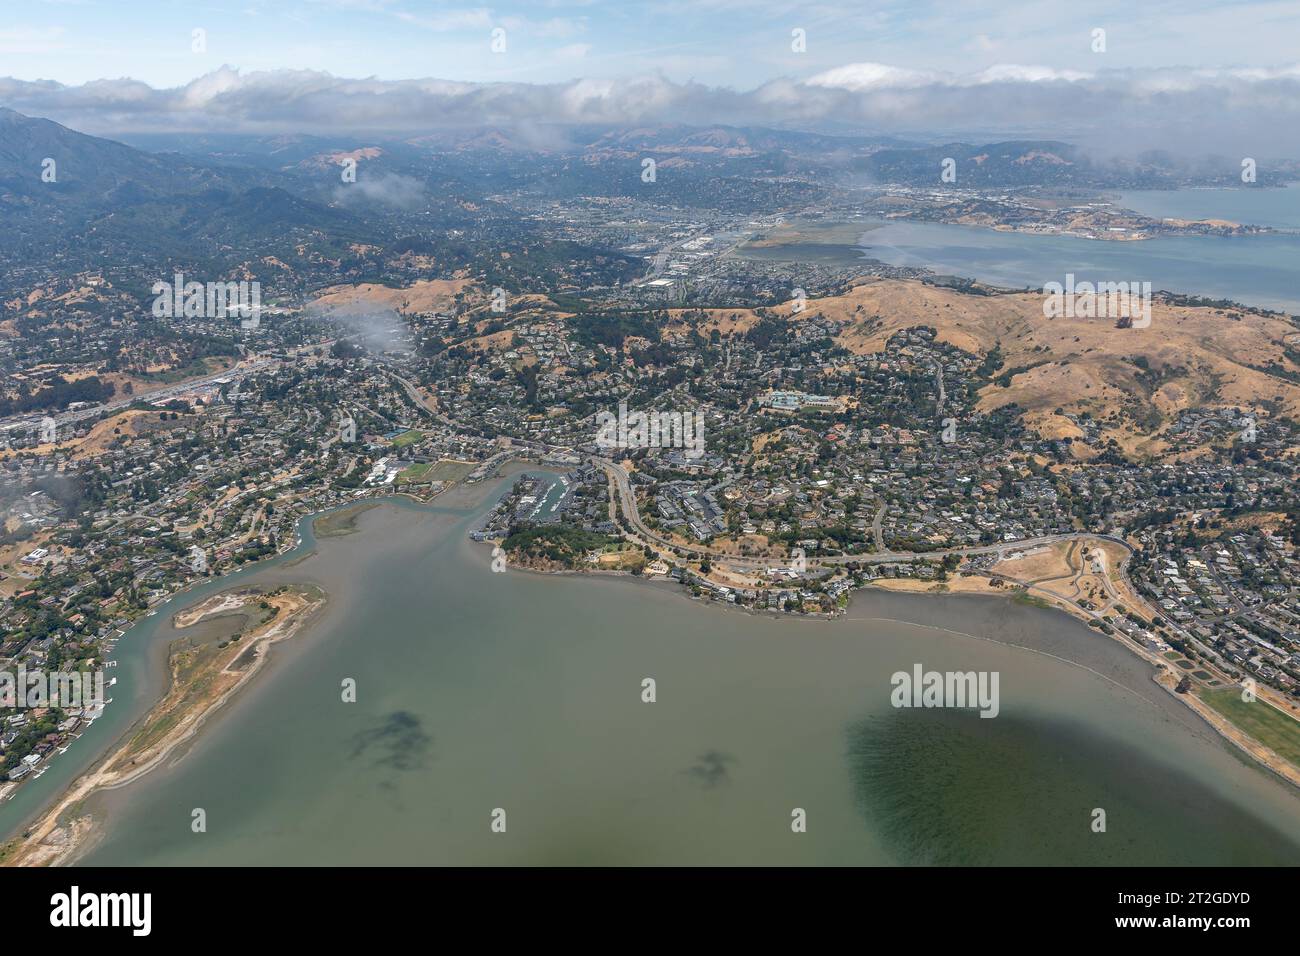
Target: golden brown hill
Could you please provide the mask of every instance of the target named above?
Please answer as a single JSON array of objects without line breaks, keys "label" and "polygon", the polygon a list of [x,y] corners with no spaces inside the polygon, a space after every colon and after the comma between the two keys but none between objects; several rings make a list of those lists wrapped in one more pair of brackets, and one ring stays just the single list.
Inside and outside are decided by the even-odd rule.
[{"label": "golden brown hill", "polygon": [[[773,311],[798,322],[818,315],[845,323],[836,341],[857,355],[879,352],[894,332],[917,326],[933,327],[939,340],[981,356],[998,346],[1004,357],[1003,373],[1012,372],[1009,386],[989,385],[981,391],[978,407],[984,412],[1014,402],[1024,409],[1026,423],[1047,437],[1078,436],[1077,426],[1054,411],[1087,412],[1105,423],[1105,432],[1130,450],[1156,454],[1162,446],[1148,437],[1182,409],[1199,405],[1233,405],[1260,410],[1272,402],[1278,414],[1293,420],[1300,418],[1300,385],[1261,370],[1273,364],[1300,376],[1300,367],[1284,354],[1284,345],[1297,331],[1285,318],[1246,310],[1183,306],[1155,301],[1148,329],[1116,328],[1113,319],[1045,318],[1041,293],[981,294],[906,280],[867,280],[842,295],[809,300],[800,314],[788,302]],[[751,310],[710,310],[701,332],[716,327],[724,335],[745,331],[757,319]],[[1135,357],[1145,358],[1149,371],[1132,362]]]},{"label": "golden brown hill", "polygon": [[312,304],[325,309],[346,308],[352,307],[385,308],[404,313],[428,312],[448,308],[454,303],[456,295],[471,284],[465,279],[423,280],[406,287],[396,288],[373,283],[334,286],[324,290]]}]

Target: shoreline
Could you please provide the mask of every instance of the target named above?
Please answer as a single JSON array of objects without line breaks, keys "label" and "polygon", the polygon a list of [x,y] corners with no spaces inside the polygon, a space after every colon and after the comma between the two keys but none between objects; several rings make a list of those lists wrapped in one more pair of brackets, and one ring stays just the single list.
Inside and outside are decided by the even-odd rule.
[{"label": "shoreline", "polygon": [[[665,576],[645,577],[618,570],[544,569],[512,565],[511,570],[542,576],[587,576],[597,578],[623,578],[704,607],[716,607],[720,612],[830,624],[838,620],[886,622],[942,632],[952,636],[976,640],[1047,657],[1056,662],[1081,669],[1153,706],[1157,704],[1084,662],[1018,643],[901,617],[856,617],[840,612],[835,614],[794,612],[746,606],[692,595],[679,583]],[[1179,675],[1167,662],[1133,643],[1117,632],[1108,634],[1092,627],[1088,630],[1126,649],[1133,662],[1150,666],[1149,680],[1192,714],[1207,732],[1207,739],[1229,744],[1234,752],[1296,794],[1300,794],[1300,768],[1236,727],[1192,693],[1177,693],[1175,689]],[[1029,593],[1021,587],[936,591],[937,582],[914,579],[892,579],[873,582],[852,591],[922,598],[944,597],[1001,599],[1000,603],[1015,603],[1016,594]],[[1085,626],[1089,620],[1052,600],[1046,599],[1039,609],[1059,614]],[[899,581],[916,581],[922,587],[890,587]]]},{"label": "shoreline", "polygon": [[[850,597],[857,591],[930,597],[941,596],[1002,598],[1015,604],[1018,597],[1030,597],[1041,608],[1062,614],[1126,649],[1136,660],[1151,666],[1150,680],[1191,711],[1216,738],[1229,744],[1241,755],[1295,792],[1300,794],[1300,768],[1240,728],[1199,698],[1194,691],[1180,693],[1175,690],[1180,675],[1168,660],[1134,642],[1113,626],[1107,632],[1091,624],[1102,620],[1057,593],[1034,582],[1021,582],[1002,574],[979,572],[942,581],[913,578],[879,578],[849,591]],[[768,607],[759,608],[690,594],[683,583],[665,575],[645,576],[618,569],[558,568],[536,568],[511,562],[510,569],[532,574],[630,578],[646,585],[662,581],[672,591],[694,603],[755,615],[830,622],[846,616],[846,608],[822,613],[782,611]],[[1080,667],[1112,683],[1117,683],[1079,661],[1016,644],[948,628],[940,628],[949,633],[1039,653],[1065,664]],[[1261,697],[1257,701],[1291,720],[1297,719]],[[1133,603],[1144,604],[1125,578],[1122,582]],[[881,618],[892,622],[924,627],[933,626],[905,619]],[[995,576],[1007,583],[1005,587],[994,587],[990,582]],[[1238,686],[1225,676],[1225,687]]]},{"label": "shoreline", "polygon": [[[1237,727],[1191,692],[1180,693],[1175,690],[1180,676],[1165,660],[1130,641],[1118,633],[1106,634],[1097,629],[1098,636],[1105,637],[1129,651],[1135,658],[1151,667],[1151,681],[1198,717],[1213,733],[1215,737],[1229,743],[1255,766],[1263,769],[1300,795],[1300,768]],[[1054,659],[1073,666],[1083,667],[1107,682],[1118,683],[1083,664],[1058,655],[1046,654]],[[950,595],[1014,599],[1014,594],[1005,592],[966,592],[962,595]],[[1081,623],[1086,623],[1086,619],[1079,617],[1057,603],[1049,602],[1044,609],[1061,613]],[[949,631],[956,634],[981,640],[993,640],[965,632]],[[1034,653],[1046,652],[1009,643],[1003,646],[1019,647]],[[898,593],[926,594],[921,590],[899,589]],[[1262,706],[1273,706],[1261,699]],[[890,593],[891,588],[876,588]],[[1291,717],[1279,710],[1284,716]]]},{"label": "shoreline", "polygon": [[[1097,628],[1098,634],[1109,638],[1152,667],[1152,680],[1199,717],[1220,737],[1230,743],[1253,762],[1300,792],[1300,768],[1238,727],[1203,701],[1192,691],[1180,693],[1175,689],[1181,675],[1168,661],[1131,640],[1114,628],[1109,634]],[[1075,620],[1085,624],[1100,619],[1077,613],[1074,606],[1064,604],[1062,597],[1042,588],[1016,584],[1015,589],[1023,588],[1025,593],[1034,592],[1032,596],[1047,595],[1043,599],[1048,608],[1065,614]],[[990,588],[982,591],[973,589],[958,593],[1015,599],[1016,592]],[[892,588],[880,582],[872,582],[878,590],[921,594],[933,592],[933,588]],[[1272,707],[1286,718],[1297,719],[1261,696],[1256,700],[1265,707]],[[1240,686],[1229,680],[1224,687]]]},{"label": "shoreline", "polygon": [[[125,787],[152,772],[198,736],[209,717],[224,709],[265,668],[273,646],[298,634],[329,600],[321,590],[287,586],[273,592],[235,587],[172,616],[178,629],[188,629],[199,623],[255,607],[254,601],[268,604],[276,612],[255,626],[246,643],[235,637],[213,647],[211,642],[191,647],[176,648],[185,638],[177,639],[168,653],[171,682],[163,697],[58,798],[38,815],[36,822],[0,848],[0,866],[55,866],[72,864],[92,846],[102,823],[90,813],[80,813],[83,803],[97,793]],[[206,651],[210,656],[197,673],[181,677],[179,663],[185,654]],[[218,686],[190,700],[190,694],[209,680]],[[171,725],[155,740],[148,738],[162,724]]]},{"label": "shoreline", "polygon": [[[222,710],[261,671],[273,645],[292,636],[308,624],[328,598],[322,593],[316,601],[308,600],[289,618],[265,622],[265,628],[226,663],[223,670],[255,648],[254,659],[220,695],[187,715],[164,739],[135,758],[147,758],[143,765],[112,769],[122,758],[129,757],[136,735],[160,715],[175,686],[169,688],[141,719],[92,763],[91,767],[35,816],[36,822],[0,848],[0,865],[70,865],[92,848],[102,831],[103,821],[79,812],[81,804],[95,793],[123,788],[160,766],[183,745],[195,739],[209,716]],[[511,569],[539,575],[588,575],[599,578],[626,578],[698,604],[777,618],[792,618],[829,623],[840,617],[858,621],[879,620],[905,624],[1029,651],[1086,671],[1133,694],[1133,689],[1080,661],[1014,642],[903,618],[854,617],[843,610],[832,614],[793,613],[769,608],[756,609],[691,595],[679,582],[665,576],[641,576],[622,570],[536,569],[513,565]],[[1242,733],[1240,741],[1224,730],[1228,722],[1190,694],[1179,694],[1161,681],[1178,677],[1171,667],[1124,639],[1123,634],[1106,635],[1128,648],[1132,661],[1152,665],[1151,680],[1191,709],[1207,732],[1207,739],[1227,740],[1238,754],[1293,790],[1300,790],[1300,773],[1292,777],[1267,764],[1261,756],[1273,753]],[[221,617],[230,617],[264,594],[255,586],[236,584],[172,615],[179,629]],[[430,507],[430,503],[403,494],[360,499],[304,516],[312,535],[318,518],[335,512],[352,512],[348,533],[357,531],[355,518],[394,497],[405,500],[399,507]],[[919,581],[915,587],[872,586],[875,593],[908,597],[933,597],[943,582]],[[944,591],[939,596],[976,596],[1013,598],[1024,586],[996,589],[986,584],[980,589]],[[444,491],[477,492],[466,505],[467,517],[482,506],[493,486],[486,482],[478,486],[455,485]],[[492,478],[510,477],[511,464],[523,470],[537,462],[522,456],[504,463]],[[1058,612],[1083,624],[1088,620],[1053,602],[1040,609]],[[314,553],[314,547],[290,563],[297,563]],[[291,591],[305,587],[301,584],[282,585]],[[294,548],[306,543],[299,535]]]},{"label": "shoreline", "polygon": [[[282,568],[293,568],[316,554],[316,537],[330,538],[344,536],[353,532],[357,518],[368,510],[385,503],[389,497],[399,498],[418,506],[434,506],[435,495],[423,500],[404,494],[368,496],[335,504],[301,516],[291,541],[274,554],[210,580],[195,580],[157,599],[120,631],[114,642],[114,650],[126,634],[149,618],[155,617],[164,607],[185,599],[195,589],[243,573],[263,569],[282,559]],[[130,725],[106,743],[66,785],[48,796],[17,821],[8,824],[0,841],[0,867],[10,865],[7,858],[13,847],[26,838],[55,804],[64,804],[65,798],[84,778],[103,766],[107,757],[118,752],[119,745],[149,719],[171,690],[171,677],[158,696]],[[208,619],[237,610],[244,604],[236,599],[240,591],[256,587],[240,583],[231,583],[194,606],[173,612],[171,616],[177,628],[189,627]],[[343,513],[348,527],[340,531],[325,529],[318,535],[316,521]],[[0,807],[18,791],[12,789],[0,792]],[[310,546],[302,530],[304,522],[313,540]],[[164,663],[170,670],[171,654],[169,650]],[[438,494],[453,490],[454,484]],[[5,785],[19,789],[22,784]],[[292,587],[306,587],[300,583]]]},{"label": "shoreline", "polygon": [[[1132,248],[1146,252],[1149,246],[1161,243],[1201,241],[1291,243],[1300,237],[1300,229],[1274,228],[1249,234],[1165,233],[1121,240],[1064,232],[1046,232],[978,223],[907,217],[889,219],[873,216],[852,223],[861,226],[860,238],[850,242],[837,242],[833,224],[814,223],[815,227],[773,240],[769,239],[737,249],[735,255],[746,259],[782,263],[812,263],[870,274],[873,269],[909,270],[921,281],[954,278],[1003,294],[1041,290],[1040,281],[1025,273],[1009,275],[988,262],[957,262],[928,248],[924,254],[899,258],[889,253],[896,246],[872,235],[887,226],[965,230],[976,238],[981,231],[1000,237],[1015,237],[1029,243],[1040,240],[1089,243],[1088,249]],[[1212,290],[1198,287],[1194,278],[1180,275],[1152,281],[1154,290],[1183,298],[1230,302],[1234,308],[1283,316],[1295,313],[1300,307],[1291,288],[1279,287],[1261,292],[1256,286]],[[1099,272],[1107,267],[1100,265],[1088,268]]]},{"label": "shoreline", "polygon": [[[851,601],[855,591],[871,589],[878,592],[923,595],[945,594],[1029,599],[1029,603],[1064,614],[1124,647],[1136,659],[1152,667],[1150,679],[1184,704],[1216,737],[1229,743],[1237,752],[1296,792],[1300,792],[1300,768],[1217,712],[1198,696],[1195,687],[1185,693],[1174,690],[1179,675],[1170,661],[1137,643],[1103,617],[1122,603],[1142,609],[1148,622],[1158,616],[1134,587],[1124,571],[1129,555],[1108,555],[1106,536],[1084,539],[1079,568],[1074,567],[1075,542],[1071,543],[1064,558],[1069,573],[1021,580],[996,568],[981,569],[944,580],[909,578],[877,578],[847,592]],[[664,576],[685,597],[699,604],[718,604],[725,608],[804,619],[831,621],[846,615],[847,604],[832,611],[814,613],[758,608],[688,593],[684,582]],[[1111,600],[1095,613],[1048,586],[1070,577],[1076,586],[1089,574],[1100,579]],[[656,579],[616,569],[597,571],[585,568],[535,569],[513,564],[517,569],[544,574],[585,574],[639,578],[643,584]],[[1101,555],[1100,566],[1089,570],[1082,564],[1089,545]],[[1238,687],[1239,683],[1203,661],[1201,665],[1221,679],[1223,687]],[[1300,721],[1262,694],[1257,701],[1291,720]],[[528,462],[522,455],[504,461],[494,474],[501,477],[507,464]],[[1128,543],[1108,539],[1131,553]],[[1164,686],[1167,677],[1173,686]]]}]

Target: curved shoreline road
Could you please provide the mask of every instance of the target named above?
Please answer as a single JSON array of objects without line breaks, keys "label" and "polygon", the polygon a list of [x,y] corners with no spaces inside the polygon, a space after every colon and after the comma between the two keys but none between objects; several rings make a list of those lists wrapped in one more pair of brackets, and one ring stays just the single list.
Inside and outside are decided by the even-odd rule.
[{"label": "curved shoreline road", "polygon": [[[650,529],[642,520],[627,471],[615,461],[589,453],[582,456],[606,473],[611,491],[609,517],[628,539],[665,557],[665,552],[721,561],[739,570],[760,570],[791,567],[793,556],[769,557],[733,555],[708,548],[670,541]],[[877,551],[859,555],[839,555],[805,558],[805,567],[828,567],[851,564],[878,564],[940,558],[950,554],[966,557],[984,554],[997,554],[1067,541],[1104,540],[1124,548],[1125,554],[1116,571],[1130,592],[1142,602],[1126,572],[1136,549],[1122,538],[1104,533],[1076,532],[999,542],[986,545],[934,550],[926,552],[897,552],[883,550],[882,523],[886,505],[882,499],[871,526]],[[430,409],[409,380],[390,371],[418,408],[453,429],[461,430],[460,424],[445,414]],[[579,454],[574,448],[512,437],[511,444],[518,449],[570,455]],[[1175,622],[1167,621],[1173,630],[1212,660],[1218,661],[1217,655]],[[1112,606],[1121,599],[1107,580],[1106,587]],[[1098,617],[1075,605],[1076,610],[1091,618]],[[1154,617],[1157,613],[1154,608],[1146,607]]]},{"label": "curved shoreline road", "polygon": [[[805,558],[807,566],[830,566],[854,563],[889,563],[942,557],[946,555],[970,556],[1015,550],[1071,540],[1098,539],[1113,542],[1132,554],[1133,548],[1126,541],[1108,534],[1089,532],[1073,532],[983,545],[917,552],[878,551],[857,555],[837,555]],[[647,527],[641,519],[627,472],[614,461],[590,455],[590,461],[603,468],[617,487],[622,513],[635,532],[649,543],[693,556],[717,559],[739,568],[762,568],[789,567],[792,557],[746,557],[697,546],[676,543],[663,538]]]},{"label": "curved shoreline road", "polygon": [[[775,557],[741,556],[668,540],[647,527],[641,518],[627,471],[613,460],[586,453],[585,460],[605,471],[611,490],[609,516],[628,539],[665,557],[664,551],[699,558],[715,559],[739,570],[761,570],[790,567],[794,559],[790,556]],[[1137,592],[1128,576],[1128,565],[1136,550],[1127,541],[1114,535],[1092,532],[1072,532],[982,545],[920,552],[877,551],[859,555],[839,555],[805,558],[805,567],[828,567],[851,564],[879,564],[941,558],[950,554],[966,557],[984,554],[997,554],[1067,541],[1104,540],[1120,546],[1126,552],[1117,570],[1126,587],[1137,597]],[[525,450],[574,455],[576,449],[525,439],[511,438],[512,446]],[[1173,630],[1212,661],[1218,661],[1218,655],[1173,621],[1167,621]],[[451,427],[459,428],[458,423],[418,402],[419,407]],[[873,523],[877,545],[883,543],[878,532],[885,506],[883,500]],[[1107,590],[1113,604],[1121,599],[1107,581]],[[395,376],[415,399],[413,386],[400,376]],[[1076,610],[1091,619],[1100,617],[1075,606]],[[1153,617],[1157,611],[1148,607]]]},{"label": "curved shoreline road", "polygon": [[[616,489],[623,519],[635,534],[630,534],[622,522],[616,521],[624,532],[644,545],[657,546],[690,556],[715,559],[741,569],[762,569],[788,567],[793,559],[788,556],[775,557],[741,556],[702,547],[674,542],[660,536],[643,523],[627,471],[614,461],[594,455],[587,455],[589,462],[603,469]],[[837,555],[804,558],[808,567],[831,566],[855,563],[872,564],[940,558],[946,555],[970,556],[1015,550],[1073,540],[1097,539],[1113,542],[1132,554],[1132,546],[1117,536],[1093,532],[1072,532],[983,545],[917,552],[878,551],[856,555]],[[514,445],[551,452],[574,454],[574,449],[514,438]],[[883,503],[876,519],[883,518]]]},{"label": "curved shoreline road", "polygon": [[[609,516],[629,539],[662,554],[658,547],[721,560],[741,568],[789,567],[791,559],[739,557],[703,548],[670,542],[651,531],[641,519],[627,472],[614,461],[587,453],[586,460],[605,471],[611,490]],[[938,550],[929,552],[875,552],[864,555],[841,555],[807,559],[808,566],[826,566],[853,563],[872,564],[938,557],[949,554],[965,556],[1003,552],[1074,540],[1104,540],[1124,548],[1125,554],[1115,571],[1134,597],[1154,618],[1158,613],[1141,598],[1128,575],[1128,566],[1136,550],[1125,540],[1105,533],[1074,532],[971,547]],[[1300,780],[1281,758],[1270,757],[1262,746],[1199,701],[1177,693],[1171,682],[1161,678],[1171,673],[1168,663],[1151,650],[1112,632],[1109,636],[1155,668],[1157,683],[1182,701],[1231,744],[1278,777],[1300,787]],[[1104,622],[1104,614],[1122,599],[1103,570],[1101,577],[1110,600],[1106,608],[1095,612],[1033,583],[1025,587],[1069,608],[1077,618],[1093,623]],[[1164,618],[1173,631],[1202,654],[1202,665],[1209,664],[1214,672],[1222,665],[1217,654],[1172,620]],[[512,439],[512,444],[519,449],[574,454],[574,449],[533,441]],[[1281,713],[1291,716],[1282,703],[1266,694],[1258,698]],[[1235,682],[1221,674],[1226,686]],[[620,510],[625,520],[617,517]],[[877,519],[883,514],[883,504]]]},{"label": "curved shoreline road", "polygon": [[[750,570],[789,567],[793,559],[789,556],[774,557],[742,556],[665,539],[645,525],[640,515],[627,471],[615,461],[592,454],[583,454],[570,447],[511,437],[512,446],[519,449],[569,455],[580,454],[590,463],[604,470],[617,494],[618,509],[611,494],[611,518],[632,541],[655,550],[666,549],[685,555],[723,561],[736,568]],[[975,546],[917,552],[877,551],[859,555],[839,555],[804,558],[808,567],[843,565],[852,563],[873,564],[940,558],[946,555],[970,556],[1003,552],[1073,540],[1099,539],[1111,542],[1123,548],[1128,553],[1121,566],[1123,570],[1134,550],[1128,542],[1116,536],[1093,532],[1072,532]],[[447,416],[433,411],[420,401],[412,383],[394,372],[393,377],[404,385],[409,395],[425,411],[450,427],[459,429],[459,424]],[[873,523],[873,530],[878,532],[885,508],[883,501]],[[617,512],[622,512],[622,521],[617,516]]]}]

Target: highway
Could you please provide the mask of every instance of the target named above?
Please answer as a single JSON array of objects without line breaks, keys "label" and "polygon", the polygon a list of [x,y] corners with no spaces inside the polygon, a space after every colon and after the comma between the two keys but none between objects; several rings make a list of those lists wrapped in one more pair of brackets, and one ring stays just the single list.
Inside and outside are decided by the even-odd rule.
[{"label": "highway", "polygon": [[[151,403],[181,395],[225,379],[238,381],[251,374],[273,367],[279,359],[263,359],[246,364],[240,364],[228,370],[145,391],[141,391],[103,403],[70,411],[65,411],[52,416],[31,413],[0,419],[0,428],[16,425],[20,425],[35,429],[45,417],[53,417],[57,426],[62,427],[122,410],[137,402]],[[287,351],[286,355],[296,357],[304,352],[328,347],[332,341],[297,347]]]},{"label": "highway", "polygon": [[137,402],[143,401],[151,403],[183,394],[224,379],[238,380],[247,375],[272,366],[270,359],[243,366],[237,366],[227,371],[194,379],[146,392],[140,392],[104,403],[61,413],[51,416],[27,414],[0,419],[0,427],[20,424],[35,429],[45,417],[52,417],[60,428],[122,410]]}]

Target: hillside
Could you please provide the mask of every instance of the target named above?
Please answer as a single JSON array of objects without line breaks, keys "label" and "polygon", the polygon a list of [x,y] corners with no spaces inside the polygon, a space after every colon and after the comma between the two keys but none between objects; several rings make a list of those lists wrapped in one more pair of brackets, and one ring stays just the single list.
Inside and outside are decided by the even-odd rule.
[{"label": "hillside", "polygon": [[[1247,310],[1154,302],[1149,329],[1116,328],[1113,319],[1045,318],[1039,293],[982,294],[906,280],[865,281],[839,296],[808,300],[805,311],[795,314],[792,303],[773,310],[797,323],[819,315],[844,324],[835,341],[857,355],[879,352],[893,332],[917,326],[934,327],[938,339],[982,357],[998,347],[1003,357],[999,381],[982,388],[977,408],[986,412],[1015,402],[1023,410],[1025,423],[1047,437],[1078,437],[1078,426],[1057,412],[1086,413],[1101,421],[1103,439],[1114,438],[1125,450],[1142,455],[1159,453],[1164,446],[1158,435],[1182,409],[1202,405],[1228,405],[1300,422],[1300,364],[1297,360],[1297,327],[1284,317]],[[724,335],[745,330],[757,320],[752,310],[713,310],[702,331],[716,328]]]},{"label": "hillside", "polygon": [[34,249],[41,248],[88,267],[109,259],[122,262],[140,258],[246,261],[258,255],[279,252],[290,257],[295,244],[314,238],[328,248],[334,243],[372,239],[380,235],[350,213],[287,191],[273,175],[246,168],[224,167],[172,154],[151,154],[114,141],[79,133],[53,122],[0,108],[0,217],[7,227],[0,236],[0,254],[27,262]]}]

